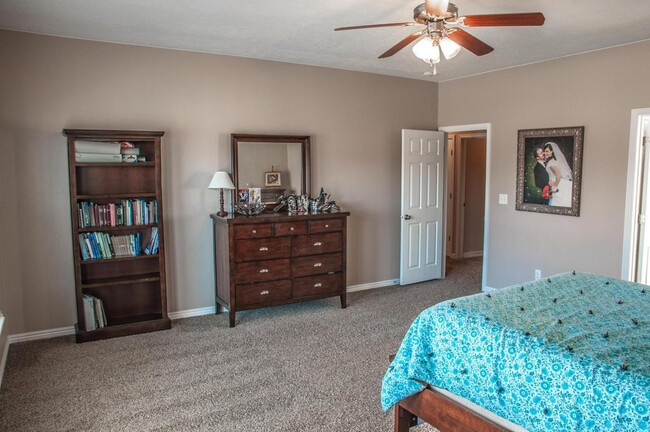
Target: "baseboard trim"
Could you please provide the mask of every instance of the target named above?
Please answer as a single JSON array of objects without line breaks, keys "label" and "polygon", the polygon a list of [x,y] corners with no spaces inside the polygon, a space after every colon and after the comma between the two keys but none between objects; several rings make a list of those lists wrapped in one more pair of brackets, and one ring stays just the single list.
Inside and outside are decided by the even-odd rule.
[{"label": "baseboard trim", "polygon": [[[4,345],[3,350],[2,357],[0,361],[0,387],[1,387],[4,375],[7,357],[8,353],[9,341],[8,338]],[[1,338],[3,330],[4,325],[5,317],[0,314],[0,338]]]},{"label": "baseboard trim", "polygon": [[[214,306],[200,308],[171,312],[168,314],[169,318],[173,320],[207,315],[216,313],[216,310]],[[347,287],[347,293],[355,292],[384,287],[398,285],[400,280],[394,279],[392,280],[388,280],[350,286]],[[228,310],[225,307],[224,310]]]},{"label": "baseboard trim", "polygon": [[347,287],[347,293],[361,291],[378,288],[386,287],[390,286],[399,285],[399,279],[393,279],[391,280],[387,280],[369,283],[350,286]]},{"label": "baseboard trim", "polygon": [[463,258],[466,258],[479,257],[483,256],[483,250],[480,250],[476,251],[466,252],[463,254]]},{"label": "baseboard trim", "polygon": [[487,286],[484,286],[482,289],[483,292],[490,292],[498,290],[498,288],[491,287]]},{"label": "baseboard trim", "polygon": [[[9,344],[13,343],[37,340],[70,335],[72,335],[76,332],[74,326],[46,330],[13,335],[9,335],[5,350],[6,350]],[[168,313],[169,318],[173,320],[201,316],[215,314],[216,310],[215,306],[198,308]],[[369,283],[350,286],[347,287],[347,293],[355,292],[384,287],[399,285],[399,279],[387,280]],[[4,368],[4,363],[1,364]]]},{"label": "baseboard trim", "polygon": [[206,307],[186,310],[184,310],[175,312],[171,312],[168,314],[169,318],[173,320],[194,317],[212,314],[216,314],[216,310],[215,306]]},{"label": "baseboard trim", "polygon": [[68,327],[64,327],[46,330],[24,333],[13,335],[8,335],[8,344],[30,341],[45,339],[56,337],[72,335],[76,334],[75,333],[75,326],[70,326]]}]

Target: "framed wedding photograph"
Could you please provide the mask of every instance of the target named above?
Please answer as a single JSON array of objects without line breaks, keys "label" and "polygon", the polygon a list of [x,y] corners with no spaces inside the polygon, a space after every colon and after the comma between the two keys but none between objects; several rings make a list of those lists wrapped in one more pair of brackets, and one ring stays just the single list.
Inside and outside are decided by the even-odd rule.
[{"label": "framed wedding photograph", "polygon": [[266,187],[281,186],[281,174],[282,173],[273,171],[271,172],[265,172],[265,185]]},{"label": "framed wedding photograph", "polygon": [[582,167],[584,127],[565,127],[557,128],[518,130],[516,210],[572,216],[579,216]]}]

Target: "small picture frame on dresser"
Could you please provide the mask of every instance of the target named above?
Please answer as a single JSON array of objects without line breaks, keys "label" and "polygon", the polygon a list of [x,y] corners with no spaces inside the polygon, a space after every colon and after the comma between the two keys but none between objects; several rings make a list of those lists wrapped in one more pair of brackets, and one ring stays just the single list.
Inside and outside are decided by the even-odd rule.
[{"label": "small picture frame on dresser", "polygon": [[281,172],[272,171],[270,172],[265,172],[264,177],[265,181],[265,185],[266,187],[281,186]]}]

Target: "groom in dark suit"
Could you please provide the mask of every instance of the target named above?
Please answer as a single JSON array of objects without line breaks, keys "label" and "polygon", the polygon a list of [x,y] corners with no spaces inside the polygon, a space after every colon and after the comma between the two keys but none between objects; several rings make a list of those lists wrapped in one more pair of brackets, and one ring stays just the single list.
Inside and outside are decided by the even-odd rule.
[{"label": "groom in dark suit", "polygon": [[[537,161],[535,165],[534,170],[535,183],[537,187],[542,191],[549,183],[549,177],[548,173],[546,169],[544,153],[543,148],[537,147],[534,151],[534,156]],[[548,204],[549,199],[543,199],[542,204]]]}]

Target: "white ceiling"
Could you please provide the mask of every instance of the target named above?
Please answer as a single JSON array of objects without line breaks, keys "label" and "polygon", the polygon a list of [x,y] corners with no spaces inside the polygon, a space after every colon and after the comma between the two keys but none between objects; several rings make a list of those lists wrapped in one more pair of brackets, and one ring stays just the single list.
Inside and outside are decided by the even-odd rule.
[{"label": "white ceiling", "polygon": [[[320,1],[262,0],[0,0],[0,28],[76,38],[213,53],[343,69],[420,79],[432,79],[422,76],[430,67],[414,56],[408,46],[393,57],[380,60],[378,56],[419,27],[390,27],[341,32],[333,32],[334,27],[381,23],[411,21],[413,8],[424,0],[324,0]],[[434,81],[442,81],[628,43],[650,39],[650,0],[455,0],[461,15],[493,13],[541,12],[547,17],[543,27],[517,27],[473,28],[466,30],[496,49],[484,57],[477,57],[465,50],[452,60],[443,60],[438,66],[439,73]]]}]

